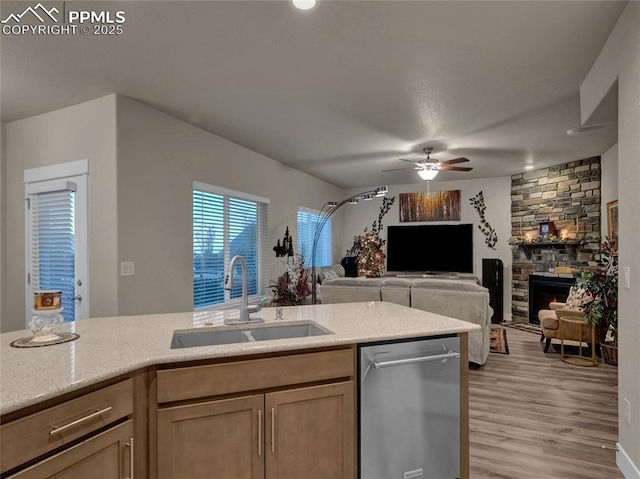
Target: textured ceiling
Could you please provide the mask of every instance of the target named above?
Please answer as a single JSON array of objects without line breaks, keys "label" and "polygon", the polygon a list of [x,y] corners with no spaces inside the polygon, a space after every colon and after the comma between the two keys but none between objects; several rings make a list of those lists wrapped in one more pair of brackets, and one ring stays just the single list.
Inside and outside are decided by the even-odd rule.
[{"label": "textured ceiling", "polygon": [[2,121],[11,121],[69,106],[114,92],[131,97],[272,158],[343,187],[421,182],[413,170],[381,174],[383,169],[404,167],[399,158],[420,158],[423,146],[435,146],[433,158],[444,160],[459,156],[470,158],[471,173],[441,172],[436,180],[502,176],[524,171],[525,164],[541,167],[601,154],[616,142],[616,123],[606,122],[577,136],[566,136],[565,130],[580,127],[579,88],[625,6],[625,1],[536,1],[530,2],[322,1],[312,12],[296,12],[287,1],[175,2],[86,2],[86,8],[126,11],[123,36],[1,36],[1,83]]}]

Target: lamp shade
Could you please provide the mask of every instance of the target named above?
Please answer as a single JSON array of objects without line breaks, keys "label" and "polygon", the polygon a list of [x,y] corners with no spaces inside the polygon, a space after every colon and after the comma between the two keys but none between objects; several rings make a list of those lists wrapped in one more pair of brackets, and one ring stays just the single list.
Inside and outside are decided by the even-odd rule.
[{"label": "lamp shade", "polygon": [[422,170],[418,170],[418,174],[421,178],[423,180],[431,180],[435,178],[438,173],[438,170],[434,169],[420,169]]}]

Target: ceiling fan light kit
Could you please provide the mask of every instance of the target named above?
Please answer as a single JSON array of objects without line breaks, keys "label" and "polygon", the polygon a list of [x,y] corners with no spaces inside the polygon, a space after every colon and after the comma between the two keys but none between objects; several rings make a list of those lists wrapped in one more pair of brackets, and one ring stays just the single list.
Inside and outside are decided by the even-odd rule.
[{"label": "ceiling fan light kit", "polygon": [[291,0],[291,5],[292,3],[293,7],[299,10],[309,10],[313,9],[316,5],[316,0]]},{"label": "ceiling fan light kit", "polygon": [[[436,176],[440,170],[469,172],[474,168],[468,167],[451,166],[459,163],[468,162],[469,160],[464,157],[460,157],[449,160],[437,161],[439,160],[433,161],[430,159],[430,155],[433,151],[433,147],[427,147],[422,150],[427,155],[427,159],[415,160],[401,158],[400,161],[408,162],[416,165],[411,169],[416,170],[421,179],[426,181],[433,180]],[[402,168],[396,169],[382,170],[384,172],[407,170],[409,168]]]},{"label": "ceiling fan light kit", "polygon": [[417,172],[421,179],[426,181],[434,179],[438,173],[438,169],[428,169],[424,168],[426,169],[421,169],[417,171]]}]

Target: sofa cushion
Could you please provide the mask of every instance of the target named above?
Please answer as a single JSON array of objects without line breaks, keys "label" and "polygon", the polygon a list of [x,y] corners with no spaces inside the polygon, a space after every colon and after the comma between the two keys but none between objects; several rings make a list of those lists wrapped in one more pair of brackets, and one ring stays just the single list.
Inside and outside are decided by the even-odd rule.
[{"label": "sofa cushion", "polygon": [[382,284],[382,279],[378,278],[363,278],[359,277],[355,278],[343,277],[338,277],[338,278],[327,280],[322,286],[344,286],[376,288],[380,288]]},{"label": "sofa cushion", "polygon": [[323,283],[325,281],[338,278],[338,276],[336,272],[332,270],[328,270],[330,271],[325,271],[321,272],[319,280],[320,283]]},{"label": "sofa cushion", "polygon": [[320,297],[323,304],[354,302],[381,301],[381,286],[382,280],[377,278],[344,278],[340,278],[328,280],[320,285]]},{"label": "sofa cushion", "polygon": [[412,285],[414,280],[402,278],[388,277],[382,279],[382,288],[410,288]]},{"label": "sofa cushion", "polygon": [[488,291],[487,289],[477,284],[476,282],[468,280],[456,280],[444,279],[431,278],[427,279],[417,279],[412,281],[412,288],[425,289],[432,289],[449,290],[464,291],[481,292]]},{"label": "sofa cushion", "polygon": [[382,301],[390,302],[406,306],[411,306],[411,290],[412,280],[399,278],[393,278],[391,277],[382,279],[381,296]]}]

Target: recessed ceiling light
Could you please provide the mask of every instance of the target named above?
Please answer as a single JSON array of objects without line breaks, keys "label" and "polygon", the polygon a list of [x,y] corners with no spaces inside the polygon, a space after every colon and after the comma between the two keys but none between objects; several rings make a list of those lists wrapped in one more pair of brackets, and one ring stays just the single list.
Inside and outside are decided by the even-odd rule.
[{"label": "recessed ceiling light", "polygon": [[300,10],[309,10],[315,7],[317,2],[315,1],[317,0],[291,0],[292,5],[296,8]]},{"label": "recessed ceiling light", "polygon": [[525,168],[527,170],[532,170],[534,167],[534,165],[526,165]]}]

